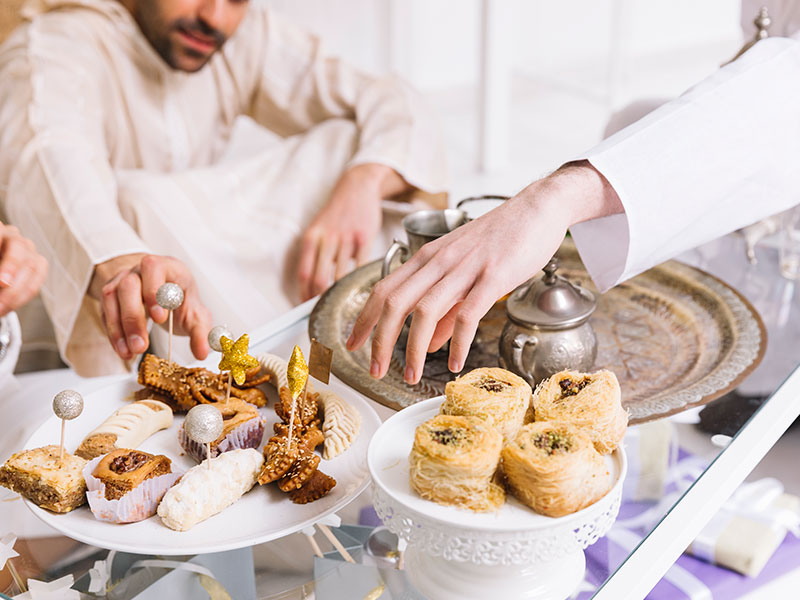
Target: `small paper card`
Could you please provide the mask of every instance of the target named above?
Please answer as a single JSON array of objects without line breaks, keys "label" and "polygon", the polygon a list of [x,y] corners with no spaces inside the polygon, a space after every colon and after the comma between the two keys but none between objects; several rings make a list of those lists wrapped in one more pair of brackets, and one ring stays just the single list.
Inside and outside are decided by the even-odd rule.
[{"label": "small paper card", "polygon": [[333,350],[329,348],[312,338],[308,364],[309,374],[320,382],[327,384],[329,383],[333,354]]}]

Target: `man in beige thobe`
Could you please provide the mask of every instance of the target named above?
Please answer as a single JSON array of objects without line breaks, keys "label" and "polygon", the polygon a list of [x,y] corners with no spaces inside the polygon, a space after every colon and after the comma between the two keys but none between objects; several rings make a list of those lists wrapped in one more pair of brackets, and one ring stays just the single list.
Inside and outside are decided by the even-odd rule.
[{"label": "man in beige thobe", "polygon": [[[175,281],[186,289],[186,302],[176,314],[178,330],[188,335],[193,355],[202,359],[208,351],[205,335],[211,323],[225,323],[236,335],[269,320],[367,258],[382,226],[381,200],[414,188],[436,193],[444,188],[445,166],[436,127],[415,94],[399,80],[367,77],[324,53],[317,39],[291,26],[260,5],[239,0],[29,0],[22,9],[25,21],[0,48],[0,198],[8,218],[34,241],[52,265],[41,296],[52,321],[62,357],[81,374],[90,375],[119,371],[149,344],[146,319],[164,322],[167,314],[154,303],[154,291],[162,281]],[[231,157],[227,146],[236,121],[245,114],[272,133],[249,139],[249,152]],[[173,351],[178,360],[192,359],[185,342]],[[152,327],[153,344],[163,343],[163,329]]]}]

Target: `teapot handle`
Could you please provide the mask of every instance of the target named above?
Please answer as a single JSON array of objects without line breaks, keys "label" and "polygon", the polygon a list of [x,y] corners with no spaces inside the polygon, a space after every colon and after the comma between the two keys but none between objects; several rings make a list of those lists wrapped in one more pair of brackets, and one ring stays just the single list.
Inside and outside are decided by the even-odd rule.
[{"label": "teapot handle", "polygon": [[526,371],[522,363],[522,353],[526,346],[530,344],[535,347],[538,343],[539,339],[534,336],[523,333],[519,333],[513,338],[512,345],[512,363],[517,373],[525,373]]}]

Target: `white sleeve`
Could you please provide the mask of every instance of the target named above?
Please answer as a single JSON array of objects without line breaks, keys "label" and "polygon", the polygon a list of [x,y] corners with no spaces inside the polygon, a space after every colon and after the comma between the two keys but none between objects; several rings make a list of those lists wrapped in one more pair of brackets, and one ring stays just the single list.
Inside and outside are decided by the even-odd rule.
[{"label": "white sleeve", "polygon": [[586,159],[605,176],[620,197],[625,213],[574,225],[570,230],[583,260],[597,287],[603,291],[688,249],[800,203],[800,40],[773,37],[761,42],[735,62],[723,68],[676,99],[596,146],[578,159]]}]

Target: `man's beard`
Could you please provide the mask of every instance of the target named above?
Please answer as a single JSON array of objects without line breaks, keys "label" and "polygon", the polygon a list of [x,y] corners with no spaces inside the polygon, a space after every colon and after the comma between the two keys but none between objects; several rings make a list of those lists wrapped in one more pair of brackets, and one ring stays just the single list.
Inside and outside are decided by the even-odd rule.
[{"label": "man's beard", "polygon": [[[196,71],[203,67],[213,55],[226,42],[226,37],[223,33],[200,20],[192,19],[177,19],[165,26],[158,18],[156,11],[139,11],[134,16],[142,32],[151,45],[163,60],[173,69],[188,71]],[[206,53],[186,46],[179,46],[174,37],[177,32],[200,35],[201,39],[208,39],[213,42],[214,49]],[[184,64],[181,59],[181,54],[197,62],[193,62],[191,66]]]}]

